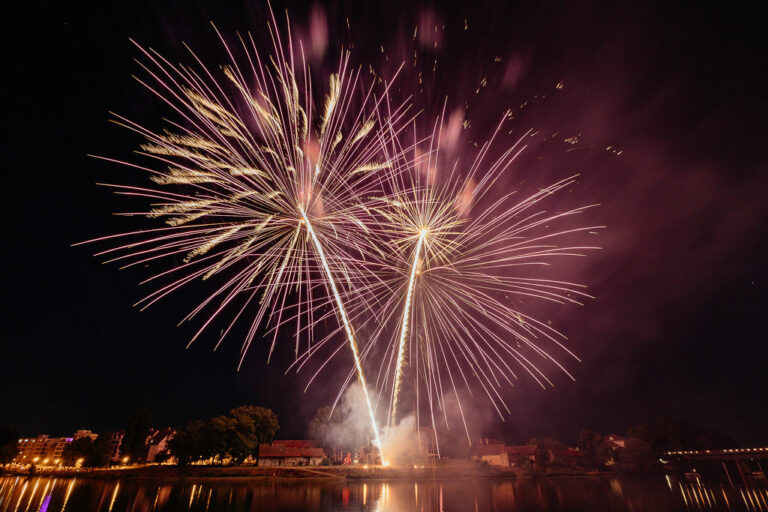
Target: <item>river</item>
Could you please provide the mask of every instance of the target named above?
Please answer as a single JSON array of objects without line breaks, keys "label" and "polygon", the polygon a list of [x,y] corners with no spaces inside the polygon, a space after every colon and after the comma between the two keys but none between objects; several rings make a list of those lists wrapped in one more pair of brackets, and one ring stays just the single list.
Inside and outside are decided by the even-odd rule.
[{"label": "river", "polygon": [[504,511],[632,511],[743,510],[768,511],[768,491],[764,488],[732,488],[725,485],[705,485],[662,475],[649,477],[569,477],[509,480],[344,481],[284,480],[215,480],[199,481],[117,480],[109,481],[84,478],[0,477],[0,512],[37,511],[41,512],[86,511],[110,512],[189,511],[262,511],[269,512],[318,511],[421,511],[425,512]]}]

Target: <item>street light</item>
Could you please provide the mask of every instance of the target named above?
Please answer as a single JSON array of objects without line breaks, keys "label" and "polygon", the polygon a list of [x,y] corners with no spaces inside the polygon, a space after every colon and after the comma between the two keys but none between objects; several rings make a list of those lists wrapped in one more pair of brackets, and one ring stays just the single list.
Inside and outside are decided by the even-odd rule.
[{"label": "street light", "polygon": [[125,466],[129,460],[129,456],[126,456],[122,458],[122,462]]}]

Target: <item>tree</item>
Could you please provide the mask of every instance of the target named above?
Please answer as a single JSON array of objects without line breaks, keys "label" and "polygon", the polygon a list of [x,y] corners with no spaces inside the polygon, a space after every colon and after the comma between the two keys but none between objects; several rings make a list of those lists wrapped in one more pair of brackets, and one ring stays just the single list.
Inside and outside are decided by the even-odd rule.
[{"label": "tree", "polygon": [[625,435],[629,438],[635,438],[643,441],[649,443],[651,439],[652,434],[652,430],[651,426],[647,423],[642,423],[642,424],[631,426],[627,429],[627,434]]},{"label": "tree", "polygon": [[627,437],[625,443],[625,447],[618,453],[620,468],[626,471],[648,471],[653,468],[655,461],[649,445],[646,441],[635,437]]},{"label": "tree", "polygon": [[112,432],[102,432],[91,445],[91,451],[89,455],[91,466],[98,467],[108,466],[110,461],[111,440]]},{"label": "tree", "polygon": [[271,409],[255,406],[242,406],[231,410],[227,415],[216,416],[207,421],[191,421],[184,427],[179,429],[169,444],[170,451],[177,459],[180,464],[186,464],[199,460],[217,457],[230,459],[237,464],[250,456],[257,456],[259,444],[271,442],[279,428],[278,418]]},{"label": "tree", "polygon": [[0,425],[0,464],[6,464],[12,461],[18,451],[18,443],[19,433],[7,426]]},{"label": "tree", "polygon": [[185,465],[191,462],[211,457],[213,454],[211,448],[210,430],[209,425],[201,421],[190,421],[186,426],[178,430],[176,434],[169,442],[169,448],[171,452],[176,458],[180,465]]},{"label": "tree", "polygon": [[[237,464],[250,456],[258,456],[258,444],[271,442],[279,428],[278,418],[271,409],[255,406],[243,406],[230,410],[228,414],[214,417],[203,427],[195,424],[192,431],[182,434],[179,441],[183,450],[190,446],[192,458],[202,452],[203,457],[208,456],[212,457],[217,455],[223,458],[229,458]],[[198,436],[204,437],[203,441],[198,444]]]},{"label": "tree", "polygon": [[581,453],[582,460],[581,462],[584,467],[591,468],[597,468],[597,452],[599,447],[603,440],[601,435],[591,430],[585,429],[580,431],[577,440],[577,446]]},{"label": "tree", "polygon": [[559,440],[549,437],[545,437],[542,441],[543,446],[546,450],[549,459],[548,464],[552,465],[553,464],[560,466],[564,465],[565,461],[565,454],[567,451],[564,445]]},{"label": "tree", "polygon": [[552,461],[551,455],[550,451],[543,440],[536,440],[536,450],[534,456],[535,465],[541,467],[545,467],[549,465]]},{"label": "tree", "polygon": [[212,457],[218,456],[222,458],[229,456],[230,448],[230,441],[233,429],[230,419],[226,415],[222,415],[210,419],[207,426],[207,434]]},{"label": "tree", "polygon": [[146,440],[149,434],[151,419],[151,413],[149,408],[143,408],[143,409],[132,412],[129,418],[128,424],[126,427],[126,432],[121,445],[121,450],[124,455],[130,456],[132,460],[137,461],[145,458],[146,454]]},{"label": "tree", "polygon": [[86,467],[103,467],[109,464],[111,433],[105,431],[94,440],[89,437],[83,437],[75,440],[67,445],[64,449],[62,455],[63,460],[66,465],[75,466],[78,461],[82,459],[82,465]]},{"label": "tree", "polygon": [[603,440],[596,450],[596,463],[598,467],[609,467],[614,465],[616,461],[616,453],[611,443],[607,440]]},{"label": "tree", "polygon": [[522,453],[517,456],[514,462],[517,467],[520,468],[529,469],[531,464],[530,457],[529,455]]},{"label": "tree", "polygon": [[278,418],[271,409],[255,406],[242,406],[230,411],[228,417],[230,430],[229,447],[229,455],[236,461],[241,461],[249,456],[258,456],[258,446],[262,443],[270,443],[273,439],[279,428]]},{"label": "tree", "polygon": [[91,458],[93,440],[89,437],[83,437],[73,441],[66,446],[65,447],[62,453],[62,457],[65,464],[69,466],[75,466],[81,459],[84,466],[92,467],[92,456]]}]

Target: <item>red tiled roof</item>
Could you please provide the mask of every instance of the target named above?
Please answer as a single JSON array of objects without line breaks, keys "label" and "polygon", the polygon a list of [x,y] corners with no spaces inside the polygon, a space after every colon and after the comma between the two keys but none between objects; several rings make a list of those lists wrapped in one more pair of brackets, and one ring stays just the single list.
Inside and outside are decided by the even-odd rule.
[{"label": "red tiled roof", "polygon": [[516,445],[514,446],[507,446],[505,447],[508,454],[517,456],[520,455],[530,456],[535,454],[536,450],[536,446],[526,445]]},{"label": "red tiled roof", "polygon": [[473,456],[484,456],[497,455],[505,453],[505,446],[502,444],[484,444],[473,446],[472,452]]},{"label": "red tiled roof", "polygon": [[315,448],[315,440],[274,440],[272,443],[273,446],[279,445],[294,448]]},{"label": "red tiled roof", "polygon": [[[309,447],[305,446],[292,446],[285,442],[278,441],[271,444],[259,444],[259,458],[278,458],[301,457],[324,457],[325,454],[322,448]],[[315,443],[310,441],[311,445]]]}]

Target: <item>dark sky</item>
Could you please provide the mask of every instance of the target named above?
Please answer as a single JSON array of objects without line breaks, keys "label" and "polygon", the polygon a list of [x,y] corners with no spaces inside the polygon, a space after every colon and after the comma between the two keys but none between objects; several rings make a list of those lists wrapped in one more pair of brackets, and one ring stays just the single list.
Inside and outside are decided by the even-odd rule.
[{"label": "dark sky", "polygon": [[[355,41],[352,61],[385,68],[413,46],[413,27],[421,18],[441,26],[438,47],[421,53],[439,61],[415,100],[432,116],[447,94],[449,111],[468,102],[473,129],[466,136],[483,137],[482,126],[510,107],[517,109],[520,128],[580,137],[575,151],[565,144],[534,144],[513,183],[546,186],[554,179],[580,171],[579,199],[603,204],[589,219],[607,226],[599,241],[603,250],[569,269],[574,280],[588,284],[596,299],[583,307],[550,312],[559,329],[567,333],[583,362],[569,365],[577,382],[555,376],[555,388],[544,391],[525,382],[507,394],[513,414],[504,422],[479,412],[487,432],[517,441],[533,435],[554,435],[570,441],[581,427],[623,432],[628,425],[668,414],[724,430],[743,443],[768,442],[767,336],[768,260],[765,55],[758,13],[747,7],[621,6],[597,3],[473,2],[449,7],[406,1],[371,7],[359,2],[327,4],[330,50]],[[214,59],[222,57],[209,20],[226,33],[264,30],[267,9],[256,2],[155,2],[140,7],[132,2],[95,2],[88,8],[33,2],[6,12],[4,124],[3,151],[6,209],[2,263],[3,313],[0,360],[0,420],[26,435],[123,428],[132,408],[150,406],[157,426],[208,417],[249,402],[273,407],[280,417],[283,437],[301,436],[308,417],[335,394],[344,372],[326,374],[327,381],[303,391],[309,373],[283,375],[292,347],[286,347],[267,367],[264,346],[255,347],[237,372],[239,346],[234,338],[214,352],[214,334],[184,350],[196,326],[175,327],[203,289],[180,293],[141,313],[130,305],[143,296],[138,281],[147,274],[100,264],[88,247],[70,247],[71,243],[132,228],[132,221],[110,215],[127,205],[96,182],[143,183],[145,176],[86,157],[88,153],[127,158],[140,140],[107,122],[110,109],[143,122],[158,122],[157,104],[129,76],[139,71],[129,37],[160,50],[174,61],[182,57],[181,40]],[[311,3],[287,4],[299,27],[306,26]],[[381,44],[393,59],[382,61]],[[484,76],[488,85],[474,94]]]}]

